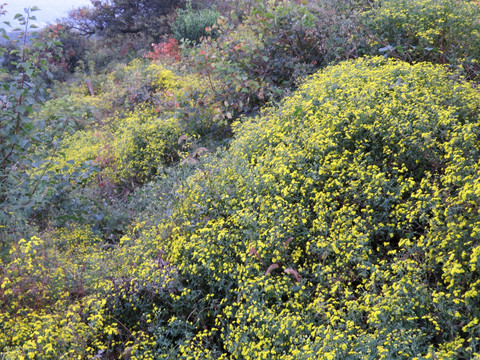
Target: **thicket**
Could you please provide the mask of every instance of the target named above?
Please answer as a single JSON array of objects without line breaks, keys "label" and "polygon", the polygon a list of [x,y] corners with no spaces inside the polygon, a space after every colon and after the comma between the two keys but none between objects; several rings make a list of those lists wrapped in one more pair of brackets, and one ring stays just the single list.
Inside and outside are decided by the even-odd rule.
[{"label": "thicket", "polygon": [[383,52],[410,62],[419,61],[428,61],[443,64],[447,64],[453,69],[458,68],[465,77],[478,81],[479,72],[478,55],[480,47],[480,8],[478,2],[460,0],[450,1],[440,0],[416,1],[391,0],[377,2],[373,9],[365,14],[366,19],[371,19],[366,22],[371,32],[373,44]]},{"label": "thicket", "polygon": [[[76,9],[64,23],[41,30],[36,41],[14,43],[2,50],[0,148],[4,160],[0,185],[1,206],[0,299],[0,357],[7,359],[201,359],[393,359],[480,359],[479,308],[479,164],[478,22],[479,2],[466,0],[292,1],[196,1],[183,10],[183,3],[164,10],[160,19],[143,11],[149,1],[97,3],[93,9]],[[118,13],[136,18],[129,28],[115,27]],[[34,17],[29,13],[16,17],[27,32]],[[95,30],[96,37],[82,37]],[[147,15],[146,27],[138,26]]]},{"label": "thicket", "polygon": [[199,332],[179,349],[186,358],[267,358],[470,358],[478,356],[478,265],[476,235],[479,230],[478,195],[478,123],[479,93],[469,85],[452,82],[442,68],[426,64],[412,65],[373,57],[340,64],[314,76],[279,107],[235,127],[236,136],[224,158],[192,176],[182,190],[182,200],[172,216],[172,221],[158,225],[161,236],[157,237],[166,253],[166,259],[177,266],[187,290],[176,301],[190,301],[190,294],[198,294],[197,311],[189,318],[198,324]]}]

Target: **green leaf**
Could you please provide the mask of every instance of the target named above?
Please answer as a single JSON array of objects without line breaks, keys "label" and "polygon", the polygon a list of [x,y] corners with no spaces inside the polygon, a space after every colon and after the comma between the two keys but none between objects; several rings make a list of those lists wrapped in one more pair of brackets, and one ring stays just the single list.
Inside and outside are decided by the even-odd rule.
[{"label": "green leaf", "polygon": [[25,74],[29,77],[31,77],[34,71],[34,69],[32,68],[29,68],[25,69]]},{"label": "green leaf", "polygon": [[37,11],[41,10],[39,7],[35,6],[34,6],[29,10],[32,11]]},{"label": "green leaf", "polygon": [[8,136],[8,139],[7,139],[10,144],[17,144],[19,139],[18,135],[14,134],[12,134]]},{"label": "green leaf", "polygon": [[17,13],[16,15],[15,13],[14,20],[15,20],[19,18],[23,17],[23,15],[19,13]]},{"label": "green leaf", "polygon": [[23,114],[26,110],[26,106],[24,105],[18,105],[16,108],[17,112],[21,114]]}]

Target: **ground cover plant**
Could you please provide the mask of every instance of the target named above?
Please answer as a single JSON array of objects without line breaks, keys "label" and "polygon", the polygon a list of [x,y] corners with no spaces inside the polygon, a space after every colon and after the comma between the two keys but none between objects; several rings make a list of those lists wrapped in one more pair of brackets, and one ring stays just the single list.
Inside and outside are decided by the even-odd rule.
[{"label": "ground cover plant", "polygon": [[[479,325],[480,137],[477,49],[479,2],[431,0],[374,1],[206,0],[192,3],[170,2],[158,19],[149,11],[147,27],[140,26],[146,1],[121,3],[73,11],[70,19],[40,31],[40,42],[9,43],[4,47],[0,81],[0,152],[4,158],[0,181],[0,359],[480,359]],[[137,19],[127,27],[114,27],[113,18],[96,16],[127,7]],[[28,33],[32,14],[16,17]]]}]

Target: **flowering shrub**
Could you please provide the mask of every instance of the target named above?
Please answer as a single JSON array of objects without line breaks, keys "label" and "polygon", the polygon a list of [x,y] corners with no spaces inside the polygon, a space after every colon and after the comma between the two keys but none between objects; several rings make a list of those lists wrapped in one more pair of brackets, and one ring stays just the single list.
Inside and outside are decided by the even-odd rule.
[{"label": "flowering shrub", "polygon": [[159,117],[153,109],[146,108],[142,111],[139,109],[134,113],[120,120],[114,136],[112,154],[115,160],[114,170],[112,176],[119,181],[124,181],[134,179],[140,182],[150,179],[156,174],[159,167],[166,164],[172,164],[180,158],[178,152],[180,148],[178,140],[182,134],[180,126],[175,118],[170,118],[166,119]]},{"label": "flowering shrub", "polygon": [[[26,179],[31,177],[42,181],[18,193],[13,181],[4,182],[4,213],[12,227],[0,227],[11,235],[0,250],[0,359],[457,359],[480,358],[480,251],[479,90],[442,66],[415,62],[422,59],[464,66],[463,75],[475,76],[476,19],[466,23],[466,10],[476,13],[474,2],[425,1],[379,1],[366,13],[370,0],[272,1],[241,0],[242,8],[216,20],[200,43],[183,41],[180,54],[174,39],[156,46],[146,58],[115,66],[111,72],[99,75],[90,61],[88,73],[78,70],[76,80],[51,92],[55,96],[24,127],[32,132],[30,149],[9,160],[8,167]],[[26,200],[33,236],[18,236],[14,226],[20,217],[10,209],[23,207]],[[406,60],[367,57],[340,63],[374,49]],[[16,103],[8,95],[0,101],[8,111]],[[22,145],[21,137],[5,137],[5,141]],[[365,33],[380,43],[367,47]],[[8,82],[10,74],[3,74],[4,83],[14,87],[23,83]],[[464,28],[471,33],[471,44],[461,34]],[[262,109],[269,99],[280,103]],[[30,190],[42,200],[31,202]],[[442,44],[437,52],[429,42]],[[325,69],[309,77],[319,66]]]},{"label": "flowering shrub", "polygon": [[478,111],[480,96],[471,86],[450,80],[442,68],[426,64],[411,65],[381,58],[369,58],[340,64],[314,76],[277,110],[273,109],[254,119],[235,126],[236,137],[224,159],[195,174],[180,192],[182,200],[174,210],[172,221],[160,225],[158,240],[165,249],[168,261],[177,266],[186,288],[175,300],[183,305],[192,301],[190,294],[198,294],[188,322],[196,325],[196,331],[178,350],[182,358],[288,359],[427,358],[447,359],[480,357],[478,258],[479,215],[476,209],[480,194],[477,164],[480,153]]},{"label": "flowering shrub", "polygon": [[[65,354],[80,356],[93,355],[94,348],[101,345],[101,341],[95,340],[96,336],[100,339],[103,331],[115,331],[102,322],[102,300],[86,296],[88,290],[81,273],[86,271],[91,276],[90,267],[91,263],[86,262],[86,252],[94,248],[95,238],[79,229],[72,231],[74,237],[60,241],[54,246],[37,237],[26,240],[22,238],[10,251],[11,260],[4,264],[0,273],[1,324],[0,351],[6,359],[32,359],[38,357],[46,359],[55,359]],[[60,249],[66,250],[61,259],[56,252]]]},{"label": "flowering shrub", "polygon": [[110,125],[101,129],[90,129],[79,131],[63,140],[60,154],[54,159],[52,168],[60,172],[73,174],[79,172],[83,164],[91,164],[97,166],[101,173],[91,172],[86,168],[84,174],[80,173],[76,176],[94,179],[99,177],[106,177],[115,183],[128,182],[143,182],[151,178],[156,174],[159,167],[176,162],[179,158],[178,152],[181,148],[178,140],[182,133],[177,120],[173,118],[164,119],[152,107],[144,107],[125,115],[124,117],[111,119]]},{"label": "flowering shrub", "polygon": [[[55,98],[49,100],[38,112],[36,122],[40,126],[41,122],[50,127],[62,117],[68,119],[68,132],[79,130],[95,125],[103,125],[110,118],[115,116],[119,108],[123,110],[134,110],[139,104],[148,103],[161,104],[165,102],[165,95],[171,96],[181,86],[177,75],[158,61],[152,62],[138,59],[127,64],[119,64],[110,72],[106,74],[97,74],[92,63],[89,75],[84,69],[79,69],[76,81],[71,84],[65,84],[60,88],[56,89]],[[93,95],[89,92],[87,84],[88,80],[92,83]]]},{"label": "flowering shrub", "polygon": [[[92,358],[115,359],[143,350],[144,358],[152,359],[149,349],[142,349],[151,341],[147,331],[154,313],[160,319],[159,310],[171,301],[170,293],[178,288],[174,270],[161,257],[160,249],[156,248],[153,243],[145,244],[134,238],[123,238],[118,247],[106,251],[106,245],[85,227],[64,228],[43,238],[22,239],[12,246],[9,260],[2,264],[0,272],[0,353],[4,359],[27,359]],[[143,226],[139,224],[132,231],[136,231]]]},{"label": "flowering shrub", "polygon": [[[9,255],[2,258],[0,277],[0,354],[7,359],[38,358],[55,359],[67,353],[69,358],[196,359],[309,359],[474,358],[480,356],[479,256],[478,236],[480,220],[477,205],[480,200],[478,91],[469,84],[452,81],[442,67],[423,63],[414,65],[380,57],[344,62],[315,74],[278,108],[266,109],[261,115],[233,126],[236,136],[222,156],[189,171],[194,175],[178,183],[158,224],[134,223],[117,243],[102,241],[86,228],[72,226],[12,244]],[[148,152],[161,153],[174,123],[152,115],[157,112],[147,107],[111,122],[113,149],[121,149],[114,160],[123,174],[150,174],[144,171],[157,159]],[[137,145],[145,138],[139,134],[147,134],[149,146]]]},{"label": "flowering shrub", "polygon": [[[59,117],[66,111],[71,113],[68,130],[74,133],[62,135],[60,150],[52,159],[51,169],[61,172],[72,174],[80,171],[84,164],[92,164],[99,167],[101,174],[93,173],[88,171],[77,176],[92,179],[102,177],[101,184],[106,178],[115,183],[135,181],[143,182],[155,175],[159,166],[175,162],[178,158],[177,152],[180,148],[178,140],[182,133],[179,123],[172,115],[175,99],[174,95],[183,84],[177,76],[158,62],[149,62],[139,59],[127,65],[119,65],[110,73],[102,77],[103,82],[97,86],[94,95],[87,94],[83,84],[72,87],[72,94],[49,101],[39,114],[37,123],[47,126],[58,121]],[[116,114],[114,109],[119,106],[123,106],[125,111],[121,114]]]},{"label": "flowering shrub", "polygon": [[431,61],[443,64],[447,63],[455,67],[460,65],[464,75],[477,79],[480,72],[477,56],[480,50],[480,7],[477,1],[463,0],[448,1],[444,0],[429,0],[425,1],[409,0],[389,0],[387,1],[377,1],[375,6],[371,11],[364,13],[364,20],[372,32],[372,39],[377,48],[384,52],[409,61]]},{"label": "flowering shrub", "polygon": [[160,63],[153,63],[140,59],[135,59],[127,65],[118,65],[109,75],[101,88],[101,93],[107,96],[113,96],[114,100],[113,105],[120,106],[126,106],[133,109],[135,105],[145,102],[153,102],[157,93],[172,90],[178,87],[178,83],[175,75],[172,71],[167,69]]}]

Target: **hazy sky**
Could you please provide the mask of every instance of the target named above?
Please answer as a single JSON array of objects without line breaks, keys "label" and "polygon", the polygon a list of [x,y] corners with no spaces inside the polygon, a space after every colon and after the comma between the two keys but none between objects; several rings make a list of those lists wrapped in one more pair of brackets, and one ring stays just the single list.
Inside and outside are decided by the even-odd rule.
[{"label": "hazy sky", "polygon": [[37,25],[42,26],[48,23],[54,23],[55,19],[65,17],[68,11],[74,8],[77,8],[86,5],[91,5],[90,0],[0,0],[0,3],[7,3],[6,7],[7,13],[5,16],[0,16],[0,27],[4,27],[3,21],[12,21],[13,17],[16,13],[24,13],[24,8],[36,6],[42,10],[34,12],[34,14],[37,18]]}]

